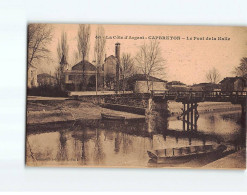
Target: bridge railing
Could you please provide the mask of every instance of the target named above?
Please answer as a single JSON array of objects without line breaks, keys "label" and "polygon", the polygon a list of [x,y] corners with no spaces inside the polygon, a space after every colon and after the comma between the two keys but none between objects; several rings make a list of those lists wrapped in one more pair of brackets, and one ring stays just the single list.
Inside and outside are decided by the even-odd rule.
[{"label": "bridge railing", "polygon": [[243,98],[247,98],[247,91],[230,91],[232,92],[226,91],[172,91],[152,90],[151,92],[152,96],[161,96],[161,94],[164,98],[171,99],[180,99],[178,98],[196,99],[201,98],[202,100],[209,99],[227,99],[230,101],[233,97],[234,99]]}]

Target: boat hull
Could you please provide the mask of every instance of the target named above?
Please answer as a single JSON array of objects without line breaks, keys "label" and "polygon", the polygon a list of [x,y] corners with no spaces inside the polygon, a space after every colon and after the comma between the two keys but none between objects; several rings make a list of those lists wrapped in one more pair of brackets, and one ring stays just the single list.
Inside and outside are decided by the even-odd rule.
[{"label": "boat hull", "polygon": [[125,117],[121,116],[118,116],[106,114],[101,113],[101,118],[104,120],[125,120]]},{"label": "boat hull", "polygon": [[219,158],[222,154],[223,152],[226,148],[226,146],[222,145],[217,148],[217,149],[210,151],[204,151],[192,153],[184,155],[163,156],[161,157],[151,151],[147,151],[148,154],[150,158],[153,162],[161,164],[182,164],[188,162],[192,160],[196,160],[211,159]]}]

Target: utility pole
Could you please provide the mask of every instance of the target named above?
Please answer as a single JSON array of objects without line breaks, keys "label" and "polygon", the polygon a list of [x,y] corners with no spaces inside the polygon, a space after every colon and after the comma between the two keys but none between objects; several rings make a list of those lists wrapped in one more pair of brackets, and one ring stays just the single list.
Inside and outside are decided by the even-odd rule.
[{"label": "utility pole", "polygon": [[97,97],[98,86],[97,88],[98,82],[98,77],[97,79],[98,76],[97,71],[98,67],[96,65],[96,95]]},{"label": "utility pole", "polygon": [[96,64],[96,60],[94,60],[93,63],[94,63],[96,68],[95,75],[96,82],[95,86],[96,90],[96,95],[97,97],[97,93],[98,89],[97,87],[98,83],[98,80],[97,75],[98,77],[97,72],[98,66]]}]

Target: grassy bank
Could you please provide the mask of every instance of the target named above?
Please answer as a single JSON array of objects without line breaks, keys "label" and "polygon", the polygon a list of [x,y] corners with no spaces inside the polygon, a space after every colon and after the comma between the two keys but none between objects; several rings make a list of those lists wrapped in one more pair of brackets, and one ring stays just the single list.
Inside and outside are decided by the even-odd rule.
[{"label": "grassy bank", "polygon": [[101,117],[101,113],[105,113],[124,116],[128,119],[140,118],[144,118],[144,116],[140,115],[134,114],[118,111],[102,108],[99,105],[91,103],[78,101],[74,100],[63,100],[65,101],[61,101],[49,103],[50,102],[46,101],[45,100],[43,104],[42,101],[34,102],[36,101],[28,101],[27,104],[27,124],[44,123],[60,121],[67,121],[83,119],[100,119]]}]

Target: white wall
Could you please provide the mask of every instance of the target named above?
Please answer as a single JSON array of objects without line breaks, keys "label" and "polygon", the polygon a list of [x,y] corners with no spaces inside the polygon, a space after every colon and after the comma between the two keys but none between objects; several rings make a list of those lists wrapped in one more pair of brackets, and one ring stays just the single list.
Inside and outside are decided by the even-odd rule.
[{"label": "white wall", "polygon": [[[139,93],[147,93],[151,90],[166,90],[166,83],[162,82],[156,82],[148,81],[150,82],[144,81],[137,81],[135,84],[134,88],[134,92]],[[148,87],[149,85],[149,89],[148,91]]]}]

